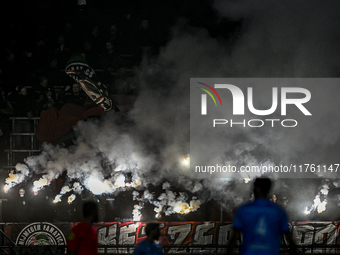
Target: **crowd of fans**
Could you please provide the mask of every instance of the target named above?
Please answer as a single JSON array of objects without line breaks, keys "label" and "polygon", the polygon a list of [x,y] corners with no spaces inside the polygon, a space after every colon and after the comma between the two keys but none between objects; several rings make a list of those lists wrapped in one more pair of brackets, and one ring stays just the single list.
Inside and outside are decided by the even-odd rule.
[{"label": "crowd of fans", "polygon": [[[81,89],[79,84],[65,74],[66,64],[72,56],[81,54],[88,63],[96,72],[100,79],[107,87],[111,94],[136,94],[137,90],[127,80],[134,75],[135,68],[154,54],[159,46],[154,37],[155,31],[146,18],[135,18],[129,13],[125,13],[120,19],[104,26],[94,24],[87,29],[71,22],[61,23],[59,28],[50,28],[45,24],[40,23],[34,28],[30,38],[22,38],[17,36],[9,37],[7,44],[0,53],[1,62],[0,67],[0,151],[8,150],[10,133],[26,133],[33,132],[32,122],[26,119],[16,120],[15,131],[11,127],[10,117],[39,117],[42,111],[55,107],[59,109],[66,103],[70,103],[81,106],[87,106],[94,104]],[[78,197],[72,204],[67,202],[67,197],[61,202],[52,205],[56,194],[60,191],[60,187],[50,187],[35,193],[26,184],[8,192],[5,196],[10,202],[4,204],[4,212],[3,217],[8,221],[27,221],[35,218],[49,220],[76,220],[79,215],[79,203],[82,199]],[[24,150],[30,148],[30,140],[28,136],[15,136],[14,149]],[[0,153],[0,167],[6,165],[7,158],[5,153]],[[43,205],[43,212],[39,209]],[[4,170],[3,175],[7,176]],[[102,205],[100,211],[103,212]]]},{"label": "crowd of fans", "polygon": [[[111,94],[137,94],[137,87],[126,81],[134,75],[135,67],[140,65],[142,61],[146,61],[158,50],[160,43],[156,38],[157,29],[151,25],[148,18],[137,18],[128,12],[115,21],[104,25],[87,24],[85,28],[76,23],[69,22],[61,23],[56,27],[50,28],[47,24],[39,23],[33,27],[29,38],[21,38],[16,31],[21,29],[13,28],[13,34],[7,38],[7,42],[0,55],[1,60],[0,71],[0,149],[2,150],[9,147],[9,132],[23,133],[32,132],[32,124],[26,121],[18,124],[16,130],[12,130],[8,117],[39,117],[41,112],[52,107],[60,108],[66,103],[72,103],[77,105],[86,106],[92,103],[86,95],[74,81],[65,74],[64,70],[69,59],[74,55],[81,54],[88,63],[96,72]],[[20,148],[28,137],[22,139],[18,137],[16,143],[16,147]],[[4,160],[3,156],[0,160],[3,166]]]},{"label": "crowd of fans", "polygon": [[[103,27],[93,25],[90,31],[75,31],[71,23],[67,23],[53,33],[41,24],[36,28],[35,37],[23,43],[11,38],[2,53],[2,59],[0,69],[1,112],[8,108],[8,101],[13,107],[13,114],[20,116],[25,115],[17,102],[24,96],[29,96],[25,99],[36,103],[30,103],[30,109],[34,115],[39,115],[39,111],[49,106],[59,103],[59,98],[55,88],[63,87],[62,91],[72,85],[72,80],[67,77],[63,71],[69,58],[75,54],[82,54],[91,67],[97,71],[105,84],[107,84],[111,93],[132,93],[127,88],[119,88],[115,82],[121,77],[132,71],[135,66],[139,65],[143,57],[152,55],[157,47],[155,37],[155,32],[152,28],[147,18],[136,22],[132,19],[131,14],[127,13],[122,21]],[[29,87],[26,95],[21,92]]]}]

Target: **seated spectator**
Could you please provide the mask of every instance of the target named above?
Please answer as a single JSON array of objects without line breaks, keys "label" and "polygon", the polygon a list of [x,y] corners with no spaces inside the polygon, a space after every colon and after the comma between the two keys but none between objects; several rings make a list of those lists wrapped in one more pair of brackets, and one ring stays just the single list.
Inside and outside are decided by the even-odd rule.
[{"label": "seated spectator", "polygon": [[[5,92],[0,83],[0,118],[1,120],[1,116],[8,115],[12,114],[13,110],[11,105],[8,100],[6,92]],[[1,69],[0,71],[1,73]]]},{"label": "seated spectator", "polygon": [[90,39],[85,39],[83,43],[83,49],[81,50],[81,54],[86,60],[94,69],[98,68],[99,63],[98,56],[98,52],[93,48],[92,43]]},{"label": "seated spectator", "polygon": [[21,70],[22,66],[20,62],[17,58],[15,54],[11,52],[8,52],[7,55],[6,61],[7,62],[3,63],[3,67],[1,70],[1,75],[4,83],[2,89],[7,93],[8,93],[20,83],[21,83],[23,79],[19,74],[18,76],[18,70]]},{"label": "seated spectator", "polygon": [[114,74],[119,68],[120,66],[121,58],[117,51],[116,51],[115,47],[111,41],[106,41],[106,50],[104,54],[103,53],[102,62],[103,68],[109,72],[110,74]]},{"label": "seated spectator", "polygon": [[96,25],[92,27],[92,31],[89,39],[91,40],[92,47],[94,51],[95,52],[99,54],[102,47],[103,41],[102,34],[101,36],[99,26]]},{"label": "seated spectator", "polygon": [[129,74],[127,70],[124,68],[120,68],[117,72],[116,79],[114,84],[111,88],[112,95],[113,94],[125,94],[123,95],[131,94],[131,90],[129,86],[129,82],[128,77],[129,79]]},{"label": "seated spectator", "polygon": [[[36,103],[35,98],[33,94],[27,90],[26,86],[18,86],[16,92],[11,94],[11,99],[12,97],[11,103],[14,109],[14,115],[17,117],[25,117],[32,118],[36,109]],[[27,119],[20,119],[16,121],[14,133],[27,133],[32,132],[32,122]],[[28,149],[30,142],[29,136],[23,136],[17,135],[15,141],[15,145],[16,149],[19,148],[23,148]]]},{"label": "seated spectator", "polygon": [[68,103],[72,103],[81,106],[85,106],[87,103],[87,96],[81,91],[80,86],[78,83],[74,83],[72,86],[72,90],[70,86],[67,86],[63,92],[62,90],[58,96],[58,98],[62,105],[63,104]]},{"label": "seated spectator", "polygon": [[35,70],[43,70],[48,63],[48,59],[50,59],[50,51],[48,47],[47,46],[47,40],[46,36],[42,35],[40,35],[36,40],[35,46],[34,46],[30,52],[32,53],[31,60]]},{"label": "seated spectator", "polygon": [[[48,78],[48,84],[51,89],[53,87],[55,90],[63,84],[67,84],[71,85],[73,83],[69,80],[68,76],[66,76],[64,72],[60,70],[60,69],[58,66],[58,61],[56,58],[52,58],[50,62],[46,69],[44,71]],[[65,64],[64,67],[62,68],[65,68]]]},{"label": "seated spectator", "polygon": [[150,27],[148,19],[144,19],[141,23],[138,30],[138,37],[139,45],[143,51],[144,52],[150,48],[151,48],[153,40],[154,40],[154,36]]},{"label": "seated spectator", "polygon": [[71,50],[74,50],[78,45],[78,38],[79,36],[75,30],[71,22],[69,21],[67,21],[64,25],[63,31],[62,33],[64,36],[67,43],[67,44]]},{"label": "seated spectator", "polygon": [[109,30],[109,41],[114,42],[117,40],[118,34],[118,29],[116,24],[111,24]]},{"label": "seated spectator", "polygon": [[[6,149],[8,147],[9,141],[10,126],[9,117],[13,110],[8,100],[7,101],[7,96],[1,86],[2,85],[0,82],[0,150],[2,151]],[[5,153],[0,153],[0,162],[6,162],[7,158]]]},{"label": "seated spectator", "polygon": [[[9,117],[13,112],[13,110],[12,106],[8,100],[7,95],[1,86],[3,84],[0,84],[0,137],[4,130],[8,130],[9,123],[8,121]],[[1,69],[0,71],[1,73]]]},{"label": "seated spectator", "polygon": [[47,77],[45,76],[40,76],[39,79],[39,84],[35,90],[36,95],[38,104],[41,104],[42,101],[44,101],[48,100],[47,96],[47,92],[50,91],[52,95],[52,99],[56,102],[56,95],[54,87],[49,84],[49,81]]},{"label": "seated spectator", "polygon": [[70,57],[71,55],[71,51],[67,46],[65,43],[65,38],[63,35],[59,35],[58,40],[58,45],[56,49],[54,50],[54,54],[58,64],[59,69],[63,69],[65,67],[66,63]]},{"label": "seated spectator", "polygon": [[134,18],[130,12],[126,12],[123,19],[120,24],[120,31],[121,33],[119,37],[119,43],[118,43],[121,50],[120,51],[122,54],[127,55],[125,54],[131,55],[135,54],[137,46],[139,45],[136,43],[136,25],[134,19]]},{"label": "seated spectator", "polygon": [[14,116],[19,117],[25,117],[32,118],[34,113],[36,109],[36,106],[34,94],[30,91],[28,91],[27,87],[24,85],[17,87],[15,92],[11,93],[10,96],[11,105],[13,106],[14,112]]},{"label": "seated spectator", "polygon": [[52,92],[51,91],[47,91],[44,95],[43,99],[39,101],[37,105],[39,114],[41,111],[49,109],[53,107],[57,107],[57,109],[59,105],[58,104],[53,98],[52,96]]}]

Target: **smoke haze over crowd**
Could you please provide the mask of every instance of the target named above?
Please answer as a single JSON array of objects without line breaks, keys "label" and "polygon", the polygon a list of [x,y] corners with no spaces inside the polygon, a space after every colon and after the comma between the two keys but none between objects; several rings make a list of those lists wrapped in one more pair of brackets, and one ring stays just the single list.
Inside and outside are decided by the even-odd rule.
[{"label": "smoke haze over crowd", "polygon": [[[172,30],[172,38],[157,56],[138,67],[136,81],[141,89],[133,108],[127,115],[109,112],[99,120],[80,121],[75,128],[77,138],[71,149],[45,144],[41,155],[28,158],[25,163],[31,171],[46,174],[44,186],[67,170],[68,179],[78,179],[84,186],[90,189],[89,181],[95,179],[103,188],[96,193],[113,193],[126,189],[147,190],[149,184],[160,185],[166,182],[175,183],[182,190],[191,192],[196,198],[181,197],[169,191],[169,187],[164,187],[164,195],[159,197],[145,196],[143,199],[155,205],[159,211],[177,213],[176,205],[180,202],[187,203],[194,201],[193,211],[198,209],[198,204],[213,198],[238,204],[242,201],[242,196],[236,194],[249,193],[249,185],[242,180],[236,180],[240,186],[229,188],[229,180],[221,179],[210,179],[196,180],[190,178],[189,168],[181,164],[183,155],[189,154],[190,144],[190,129],[189,80],[193,77],[259,77],[264,78],[275,77],[280,78],[291,77],[304,78],[337,77],[339,73],[340,45],[339,34],[340,21],[339,17],[340,5],[339,1],[272,1],[268,0],[256,1],[229,1],[215,0],[212,6],[220,17],[241,21],[242,27],[228,40],[211,37],[207,29],[188,25],[185,20],[180,20]],[[318,91],[317,95],[312,93],[315,104],[310,106],[310,110],[313,114],[313,119],[308,126],[301,125],[295,132],[275,129],[275,132],[238,129],[223,133],[221,143],[216,145],[216,149],[223,149],[226,156],[226,161],[247,165],[254,165],[269,161],[275,164],[297,160],[301,163],[338,163],[340,126],[339,99],[339,87],[321,91],[318,87],[323,84],[314,84],[308,89]],[[264,108],[272,103],[265,98],[271,93],[262,89],[256,93],[265,95],[259,103]],[[127,187],[125,181],[127,171],[132,174],[131,186]],[[215,156],[214,148],[206,148],[205,153],[212,153],[206,157]],[[28,178],[29,174],[21,164],[21,174]],[[22,181],[21,177],[13,182],[10,186]],[[205,142],[202,134],[202,147]]]}]

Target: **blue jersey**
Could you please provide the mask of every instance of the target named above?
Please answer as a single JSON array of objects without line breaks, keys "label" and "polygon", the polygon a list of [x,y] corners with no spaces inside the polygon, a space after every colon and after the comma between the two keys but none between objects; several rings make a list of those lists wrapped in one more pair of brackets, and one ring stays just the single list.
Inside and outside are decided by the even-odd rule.
[{"label": "blue jersey", "polygon": [[282,234],[289,231],[288,218],[284,210],[276,204],[266,199],[257,199],[240,207],[236,213],[233,224],[234,228],[241,231],[243,238],[243,244],[241,252],[242,255],[278,255],[280,252]]},{"label": "blue jersey", "polygon": [[136,247],[134,253],[134,255],[163,255],[163,249],[159,244],[155,243],[150,243],[147,239],[136,245]]}]

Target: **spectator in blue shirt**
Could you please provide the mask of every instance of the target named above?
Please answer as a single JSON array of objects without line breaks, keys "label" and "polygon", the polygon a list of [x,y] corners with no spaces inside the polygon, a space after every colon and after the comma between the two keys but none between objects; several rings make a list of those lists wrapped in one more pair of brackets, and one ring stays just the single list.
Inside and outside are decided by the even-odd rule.
[{"label": "spectator in blue shirt", "polygon": [[280,206],[272,202],[267,198],[271,187],[271,180],[268,178],[257,178],[254,183],[254,189],[253,189],[255,200],[242,206],[237,211],[233,223],[233,233],[230,240],[228,250],[228,254],[232,254],[236,241],[242,233],[243,241],[241,251],[241,255],[280,255],[280,250],[282,237],[284,234],[291,246],[290,253],[295,255],[296,251],[294,243],[291,238],[287,214]]},{"label": "spectator in blue shirt", "polygon": [[134,253],[134,255],[164,255],[163,250],[161,246],[155,242],[159,240],[160,235],[159,224],[155,223],[150,223],[146,226],[145,230],[147,237],[147,238],[136,246]]}]

